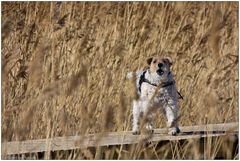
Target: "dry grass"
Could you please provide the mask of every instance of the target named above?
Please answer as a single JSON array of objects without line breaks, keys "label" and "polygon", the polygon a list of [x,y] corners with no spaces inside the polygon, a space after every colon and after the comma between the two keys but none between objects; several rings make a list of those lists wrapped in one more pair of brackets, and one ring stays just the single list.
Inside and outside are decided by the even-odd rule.
[{"label": "dry grass", "polygon": [[[5,141],[42,138],[89,133],[103,133],[107,131],[131,130],[131,100],[137,97],[132,82],[126,79],[126,73],[145,66],[147,58],[154,55],[170,55],[174,61],[172,69],[179,89],[184,97],[184,100],[179,102],[181,111],[180,126],[214,123],[232,122],[238,120],[238,92],[238,2],[129,2],[2,2],[2,108],[2,140]],[[108,148],[106,147],[99,148],[95,151],[88,149],[57,153],[54,158],[83,159],[111,158],[128,159],[196,159],[203,158],[199,152],[197,140],[191,140],[186,143],[172,142],[160,147],[155,144],[146,148],[141,144]],[[230,148],[232,147],[219,139],[208,141],[205,145],[209,150],[204,158],[215,158],[221,144]],[[156,127],[165,127],[164,118],[158,116]],[[231,159],[229,151],[222,151],[226,157]],[[238,152],[232,158],[238,159]],[[51,154],[46,154],[45,159],[49,158]]]}]

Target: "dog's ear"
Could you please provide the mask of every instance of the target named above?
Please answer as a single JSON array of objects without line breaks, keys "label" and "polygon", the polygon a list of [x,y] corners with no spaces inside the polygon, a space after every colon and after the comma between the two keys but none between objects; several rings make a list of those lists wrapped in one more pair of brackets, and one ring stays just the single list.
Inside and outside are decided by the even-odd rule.
[{"label": "dog's ear", "polygon": [[150,65],[153,59],[152,57],[147,59],[147,64]]},{"label": "dog's ear", "polygon": [[163,61],[169,65],[169,68],[173,63],[173,62],[171,58],[169,57],[165,57],[164,56]]}]

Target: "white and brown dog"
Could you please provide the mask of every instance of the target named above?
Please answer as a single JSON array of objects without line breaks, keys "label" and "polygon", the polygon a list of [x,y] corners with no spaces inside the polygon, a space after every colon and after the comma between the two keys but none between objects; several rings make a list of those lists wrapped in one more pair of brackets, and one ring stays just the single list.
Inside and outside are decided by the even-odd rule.
[{"label": "white and brown dog", "polygon": [[137,85],[138,89],[139,99],[133,101],[133,122],[132,126],[133,134],[140,134],[140,128],[139,130],[140,120],[141,116],[146,116],[148,121],[144,123],[145,128],[150,132],[153,132],[153,122],[155,113],[154,111],[150,112],[151,107],[155,107],[158,110],[163,112],[167,119],[167,125],[169,129],[169,134],[174,135],[180,132],[177,121],[178,121],[178,112],[179,110],[177,102],[178,100],[178,93],[173,76],[170,70],[172,63],[171,58],[167,57],[162,58],[158,57],[155,57],[147,59],[148,69],[144,71],[137,71]]}]

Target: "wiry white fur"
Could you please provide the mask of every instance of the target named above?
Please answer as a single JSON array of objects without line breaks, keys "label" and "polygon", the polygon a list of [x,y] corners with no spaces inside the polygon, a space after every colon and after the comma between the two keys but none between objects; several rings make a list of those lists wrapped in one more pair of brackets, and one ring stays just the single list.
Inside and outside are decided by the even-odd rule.
[{"label": "wiry white fur", "polygon": [[[141,86],[141,91],[139,100],[134,100],[133,103],[133,120],[132,129],[134,133],[138,133],[139,131],[139,121],[141,115],[145,115],[149,108],[150,107],[157,104],[159,106],[158,109],[160,111],[166,116],[167,120],[167,126],[170,128],[169,133],[173,135],[177,134],[178,127],[177,120],[179,108],[178,110],[177,100],[178,98],[177,90],[175,84],[166,87],[160,88],[152,102],[150,102],[151,99],[157,87],[156,87],[145,82],[143,82]],[[149,80],[151,83],[158,84],[162,82],[174,81],[172,74],[167,74],[169,73],[169,69],[165,69],[164,75],[160,76],[156,73],[150,73],[148,69],[145,75],[145,78]],[[147,116],[148,120],[148,121],[144,127],[148,130],[153,130],[153,122],[155,114],[156,113],[151,113]],[[141,74],[138,74],[142,72],[138,72],[137,77],[137,85],[138,87],[139,78]]]}]

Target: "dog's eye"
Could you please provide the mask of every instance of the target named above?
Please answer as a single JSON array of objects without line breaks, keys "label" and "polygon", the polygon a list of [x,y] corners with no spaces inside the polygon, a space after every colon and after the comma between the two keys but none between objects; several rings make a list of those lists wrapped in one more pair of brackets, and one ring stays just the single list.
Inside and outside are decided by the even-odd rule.
[{"label": "dog's eye", "polygon": [[153,63],[156,63],[156,60],[153,60]]}]

